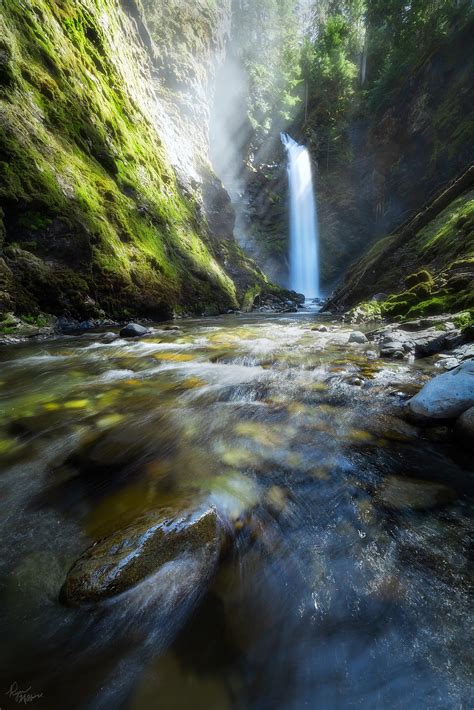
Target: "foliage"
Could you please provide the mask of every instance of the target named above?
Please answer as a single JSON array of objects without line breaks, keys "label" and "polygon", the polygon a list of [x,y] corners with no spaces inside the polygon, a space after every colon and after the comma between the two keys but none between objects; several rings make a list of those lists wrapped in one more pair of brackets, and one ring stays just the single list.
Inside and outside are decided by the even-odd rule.
[{"label": "foliage", "polygon": [[271,132],[281,130],[292,118],[300,101],[299,88],[301,81],[300,46],[296,8],[298,4],[296,0],[240,0],[234,3],[234,39],[235,51],[247,75],[248,81],[247,114],[254,132],[254,141],[258,144]]},{"label": "foliage", "polygon": [[368,0],[366,18],[368,34],[368,76],[369,80],[368,93],[369,107],[373,110],[379,110],[385,107],[390,101],[392,93],[430,52],[448,35],[464,24],[472,12],[472,2],[468,0],[413,0],[409,2],[402,0]]},{"label": "foliage", "polygon": [[307,125],[307,133],[317,156],[333,154],[342,158],[347,157],[345,143],[348,121],[357,113],[378,113],[389,104],[395,91],[402,87],[406,79],[442,40],[465,25],[473,15],[473,4],[468,0],[413,0],[407,3],[403,0],[315,0],[306,4],[304,35],[301,54],[302,78],[305,85],[307,98],[304,121]]}]

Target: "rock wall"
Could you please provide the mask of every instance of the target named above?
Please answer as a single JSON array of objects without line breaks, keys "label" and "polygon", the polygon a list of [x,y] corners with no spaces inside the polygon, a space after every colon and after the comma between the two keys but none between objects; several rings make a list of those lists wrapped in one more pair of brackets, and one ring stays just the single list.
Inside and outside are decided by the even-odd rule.
[{"label": "rock wall", "polygon": [[[313,157],[320,227],[322,283],[325,293],[330,293],[355,261],[377,240],[395,230],[441,189],[465,170],[474,159],[474,90],[471,78],[474,72],[474,46],[471,40],[474,27],[472,22],[424,60],[413,74],[407,77],[392,96],[388,110],[369,113],[361,97],[354,102],[350,113],[342,117],[344,124],[343,138],[331,143],[318,128],[318,105],[309,101],[302,116],[287,129],[295,138],[309,147]],[[255,259],[272,277],[284,284],[288,274],[288,220],[285,154],[278,145],[278,136],[270,136],[264,158],[243,174],[242,222],[247,245]]]},{"label": "rock wall", "polygon": [[434,314],[466,312],[464,326],[469,326],[474,318],[474,167],[471,167],[447,189],[442,192],[422,210],[393,234],[377,242],[351,269],[346,278],[327,305],[328,309],[346,310],[359,304],[358,312],[369,317],[377,314],[389,317],[410,318]]},{"label": "rock wall", "polygon": [[26,314],[45,312],[77,318],[138,315],[159,318],[182,312],[219,312],[239,305],[248,290],[266,282],[259,270],[241,253],[232,237],[234,215],[227,195],[212,172],[208,158],[208,129],[207,102],[216,65],[222,54],[228,14],[225,2],[218,11],[213,2],[182,3],[144,3],[132,0],[2,0],[0,14],[0,310]]},{"label": "rock wall", "polygon": [[421,64],[413,75],[407,77],[392,98],[390,108],[381,114],[365,115],[359,111],[349,122],[346,145],[337,153],[330,149],[328,153],[318,145],[318,136],[311,124],[311,112],[304,132],[316,159],[320,194],[321,243],[323,279],[328,289],[333,287],[350,266],[375,240],[395,230],[445,186],[467,169],[474,159],[474,89],[471,78],[474,71],[474,46],[471,39],[474,26],[472,22],[455,36],[451,37]]}]

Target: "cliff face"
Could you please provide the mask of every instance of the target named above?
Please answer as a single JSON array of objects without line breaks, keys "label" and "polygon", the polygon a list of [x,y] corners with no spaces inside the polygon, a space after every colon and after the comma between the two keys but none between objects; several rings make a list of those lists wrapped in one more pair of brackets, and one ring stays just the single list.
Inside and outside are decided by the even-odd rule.
[{"label": "cliff face", "polygon": [[351,268],[350,272],[327,306],[331,309],[346,310],[359,304],[359,314],[406,318],[440,313],[470,311],[469,319],[474,321],[474,167],[471,167],[447,189],[443,191],[421,211],[393,234],[379,241]]},{"label": "cliff face", "polygon": [[[248,289],[265,282],[263,275],[238,249],[232,237],[234,217],[228,197],[209,165],[207,101],[215,69],[222,51],[228,10],[213,10],[214,2],[193,4],[194,18],[182,17],[183,3],[147,3],[143,7],[135,0],[3,0],[0,13],[0,310],[31,314],[41,311],[85,319],[105,314],[123,318],[133,314],[159,318],[178,312],[217,312],[238,306]],[[184,26],[189,34],[178,44]]]},{"label": "cliff face", "polygon": [[[338,246],[338,258],[330,264],[335,276],[350,264],[346,277],[330,301],[328,308],[344,310],[365,302],[362,312],[402,318],[468,309],[474,316],[474,225],[473,221],[474,155],[474,90],[471,79],[474,68],[474,50],[471,40],[473,26],[472,21],[455,39],[442,46],[421,65],[413,76],[408,77],[389,107],[374,124],[358,122],[350,135],[354,158],[340,194],[334,186],[323,211],[325,218],[329,215],[334,219],[333,244]],[[330,230],[323,229],[327,255],[330,245],[327,241]],[[349,236],[345,250],[341,246],[341,234]],[[351,217],[357,205],[359,220],[353,222]],[[352,259],[365,251],[354,264]],[[376,295],[378,303],[371,301]]]},{"label": "cliff face", "polygon": [[[343,123],[336,140],[327,139],[327,128],[319,129],[320,107],[317,98],[310,95],[304,114],[287,129],[295,138],[308,146],[313,157],[320,226],[322,286],[329,293],[359,257],[378,239],[394,231],[441,189],[459,176],[474,160],[474,89],[471,78],[474,72],[474,46],[471,39],[474,27],[471,23],[447,39],[410,74],[387,99],[388,107],[369,112],[361,88],[349,111],[341,117]],[[270,147],[263,162],[245,175],[242,221],[252,255],[273,279],[285,284],[288,272],[288,230],[286,168],[284,152],[278,144],[278,135],[267,140]]]},{"label": "cliff face", "polygon": [[474,47],[472,42],[473,22],[451,37],[421,64],[413,75],[408,76],[390,100],[390,108],[374,115],[356,115],[349,121],[346,143],[342,150],[321,148],[311,122],[311,109],[304,133],[312,148],[317,164],[321,227],[323,279],[327,287],[332,287],[371,243],[394,230],[418,210],[445,185],[458,177],[474,160],[474,89],[471,78],[474,70]]}]

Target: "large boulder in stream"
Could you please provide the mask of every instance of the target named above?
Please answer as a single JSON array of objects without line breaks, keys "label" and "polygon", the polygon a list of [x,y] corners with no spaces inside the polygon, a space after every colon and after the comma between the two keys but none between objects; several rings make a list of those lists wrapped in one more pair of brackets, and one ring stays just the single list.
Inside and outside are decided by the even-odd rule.
[{"label": "large boulder in stream", "polygon": [[[60,602],[73,606],[101,601],[127,591],[152,575],[161,572],[160,583],[170,585],[170,594],[176,596],[176,586],[181,578],[175,571],[181,561],[187,570],[190,562],[193,570],[193,578],[203,585],[210,580],[216,568],[223,539],[215,508],[206,508],[172,517],[160,516],[150,514],[140,518],[132,524],[93,544],[75,563],[70,570],[60,592]],[[183,588],[180,593],[187,594],[187,589]],[[167,566],[172,574],[165,573]]]},{"label": "large boulder in stream", "polygon": [[407,403],[407,412],[412,418],[424,423],[436,423],[442,420],[450,420],[458,417],[469,408],[474,406],[474,360],[465,362],[454,369],[434,378],[425,385],[421,391]]},{"label": "large boulder in stream", "polygon": [[431,356],[444,350],[450,350],[460,345],[464,342],[464,337],[459,329],[454,328],[447,331],[440,331],[435,328],[430,328],[417,332],[412,332],[409,325],[408,329],[405,326],[392,330],[390,325],[390,330],[384,331],[377,333],[380,337],[380,352],[382,357],[400,359],[409,354],[415,355],[415,357],[420,358]]}]

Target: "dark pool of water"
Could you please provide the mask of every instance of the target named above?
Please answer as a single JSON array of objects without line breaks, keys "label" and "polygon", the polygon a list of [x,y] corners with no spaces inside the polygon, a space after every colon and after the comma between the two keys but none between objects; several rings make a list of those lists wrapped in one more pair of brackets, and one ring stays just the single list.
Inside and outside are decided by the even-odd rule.
[{"label": "dark pool of water", "polygon": [[[95,333],[0,349],[0,521],[1,535],[0,708],[18,707],[18,690],[28,690],[30,708],[114,708],[176,710],[343,708],[467,708],[472,706],[472,615],[469,603],[469,545],[472,540],[472,461],[441,432],[430,438],[399,418],[402,403],[421,386],[436,363],[392,363],[379,360],[372,346],[347,345],[349,329],[327,321],[328,333],[311,329],[322,319],[310,312],[293,316],[251,316],[184,322],[178,332],[156,328],[151,336],[132,343]],[[182,604],[175,613],[161,605],[152,585],[105,604],[73,610],[59,605],[58,592],[71,565],[91,543],[151,510],[191,507],[196,501],[212,503],[232,538],[211,587],[202,590],[199,603]],[[452,491],[447,504],[419,511],[407,505],[388,507],[381,502],[380,488],[391,478],[447,483]]]}]

